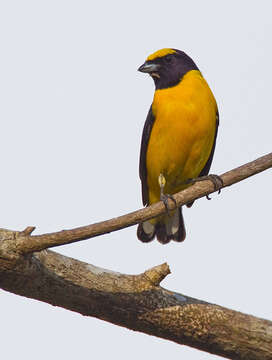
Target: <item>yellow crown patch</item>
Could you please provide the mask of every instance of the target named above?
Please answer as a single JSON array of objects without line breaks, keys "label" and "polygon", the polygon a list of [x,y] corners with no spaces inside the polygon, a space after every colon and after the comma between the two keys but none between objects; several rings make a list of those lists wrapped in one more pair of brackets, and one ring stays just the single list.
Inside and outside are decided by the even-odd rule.
[{"label": "yellow crown patch", "polygon": [[146,61],[151,61],[157,58],[163,57],[170,54],[176,53],[176,50],[169,48],[166,48],[159,50],[155,52],[147,57]]}]

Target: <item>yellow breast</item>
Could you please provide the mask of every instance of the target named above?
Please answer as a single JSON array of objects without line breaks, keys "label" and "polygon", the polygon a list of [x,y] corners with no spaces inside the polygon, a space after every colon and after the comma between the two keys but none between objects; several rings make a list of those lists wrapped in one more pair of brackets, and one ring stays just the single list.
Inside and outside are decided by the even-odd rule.
[{"label": "yellow breast", "polygon": [[216,127],[216,116],[217,106],[213,95],[207,83],[198,70],[192,70],[185,75],[182,80],[177,86],[165,89],[160,89],[155,92],[152,108],[155,120],[151,133],[148,145],[146,157],[147,173],[147,179],[149,191],[149,202],[153,203],[160,200],[160,189],[158,183],[158,176],[162,173],[166,179],[165,193],[172,194],[188,187],[184,184],[187,178],[194,178],[198,176],[204,167],[210,155],[214,140]]}]

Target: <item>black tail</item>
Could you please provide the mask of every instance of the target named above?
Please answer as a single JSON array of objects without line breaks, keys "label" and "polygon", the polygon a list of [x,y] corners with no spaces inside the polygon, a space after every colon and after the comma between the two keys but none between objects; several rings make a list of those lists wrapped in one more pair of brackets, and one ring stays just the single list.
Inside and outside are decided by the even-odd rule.
[{"label": "black tail", "polygon": [[167,244],[171,240],[175,241],[180,242],[184,241],[186,234],[184,222],[182,213],[182,209],[181,207],[175,210],[174,214],[170,216],[166,215],[156,224],[152,224],[151,222],[147,221],[138,225],[137,233],[138,239],[144,242],[149,242],[153,240],[156,235],[158,241],[163,244]]}]

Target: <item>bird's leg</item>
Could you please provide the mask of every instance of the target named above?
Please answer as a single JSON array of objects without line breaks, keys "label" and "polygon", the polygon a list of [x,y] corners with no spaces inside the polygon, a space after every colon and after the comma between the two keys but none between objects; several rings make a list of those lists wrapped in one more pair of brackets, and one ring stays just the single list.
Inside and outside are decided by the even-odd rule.
[{"label": "bird's leg", "polygon": [[[213,183],[214,189],[214,191],[218,190],[218,194],[220,194],[221,190],[221,186],[222,188],[224,184],[223,181],[220,176],[213,174],[208,174],[210,175],[198,177],[193,179],[189,179],[185,182],[188,184],[193,184],[199,181],[202,181],[209,180]],[[210,195],[206,195],[207,200],[211,200],[212,199],[208,196]]]},{"label": "bird's leg", "polygon": [[166,182],[166,180],[163,174],[161,172],[158,178],[158,182],[160,187],[160,200],[163,201],[165,207],[168,215],[169,217],[170,215],[168,203],[168,199],[170,199],[174,202],[176,207],[177,207],[177,205],[176,201],[173,197],[173,196],[168,194],[164,194],[164,189]]}]

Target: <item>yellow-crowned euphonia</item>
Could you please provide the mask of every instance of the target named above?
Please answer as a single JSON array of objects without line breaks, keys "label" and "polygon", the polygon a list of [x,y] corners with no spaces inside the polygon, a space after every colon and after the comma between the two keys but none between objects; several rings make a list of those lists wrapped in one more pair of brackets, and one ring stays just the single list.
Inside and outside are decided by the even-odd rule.
[{"label": "yellow-crowned euphonia", "polygon": [[[208,175],[215,149],[219,118],[216,101],[205,79],[192,59],[182,51],[176,49],[166,48],[154,53],[147,58],[145,62],[138,70],[144,73],[148,73],[153,79],[155,84],[155,94],[144,127],[142,136],[140,158],[140,177],[142,185],[142,198],[144,206],[163,200],[166,204],[168,199],[173,194],[190,186],[188,180]],[[137,236],[142,242],[149,242],[156,236],[159,242],[165,244],[172,240],[180,242],[184,240],[186,235],[182,213],[183,209],[179,208],[164,215],[142,223],[138,225]]]}]

